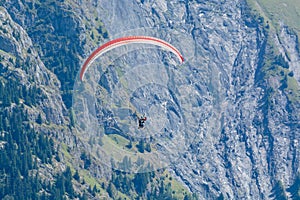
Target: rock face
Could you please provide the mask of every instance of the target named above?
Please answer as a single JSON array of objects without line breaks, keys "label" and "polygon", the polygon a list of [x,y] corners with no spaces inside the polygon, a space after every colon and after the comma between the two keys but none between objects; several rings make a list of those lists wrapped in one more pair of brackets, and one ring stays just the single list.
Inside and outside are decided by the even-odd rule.
[{"label": "rock face", "polygon": [[[76,61],[66,55],[62,56],[66,64],[74,63],[74,72],[80,69],[80,59],[97,45],[91,42],[104,39],[95,39],[97,34],[90,30],[105,27],[109,36],[113,38],[119,36],[138,33],[145,33],[145,30],[154,30],[156,37],[171,38],[167,30],[177,31],[193,41],[188,45],[181,41],[173,42],[182,46],[189,58],[185,67],[179,74],[168,72],[168,82],[164,85],[177,96],[171,100],[175,104],[172,114],[168,115],[169,120],[184,124],[180,130],[184,138],[186,146],[179,148],[186,150],[174,153],[176,162],[169,167],[192,191],[197,193],[201,199],[214,199],[221,196],[227,199],[268,199],[277,195],[275,187],[279,181],[285,190],[294,184],[294,177],[299,173],[300,125],[299,87],[300,79],[299,59],[300,55],[296,36],[288,28],[283,26],[279,35],[267,31],[256,21],[249,16],[248,5],[243,1],[161,1],[129,0],[131,1],[104,0],[100,2],[81,1],[61,3],[52,9],[64,8],[70,12],[68,16],[62,15],[62,20],[55,18],[48,22],[42,11],[32,4],[10,1],[6,2],[1,9],[1,22],[11,16],[16,23],[11,27],[18,27],[21,38],[15,41],[9,33],[0,32],[0,49],[13,55],[29,48],[33,55],[28,58],[36,58],[38,53],[34,51],[30,37],[36,42],[43,42],[37,31],[42,31],[46,38],[45,30],[30,30],[30,27],[37,17],[45,19],[42,27],[52,31],[49,36],[49,41],[56,41],[50,36],[71,36],[72,42],[61,40],[72,48],[70,52],[76,54]],[[56,70],[53,66],[43,64],[38,57],[31,66],[37,67],[24,75],[24,79],[32,74],[47,96],[46,101],[40,103],[46,118],[57,124],[64,124],[65,104],[69,101],[67,95],[62,102],[58,90],[61,86],[55,75],[59,78],[64,71],[70,68]],[[267,63],[265,55],[270,52],[269,42],[271,38],[289,67],[281,71],[269,73],[264,68]],[[54,63],[47,60],[47,54],[59,53],[48,40],[39,54],[45,64]],[[37,14],[22,12],[32,6]],[[155,59],[161,59],[161,55],[155,54],[148,57]],[[132,65],[139,64],[132,60],[128,62]],[[54,70],[55,74],[49,72],[46,68]],[[23,29],[30,31],[29,36]],[[140,60],[147,61],[146,56]],[[113,84],[106,80],[107,85]],[[284,192],[289,196],[289,192]]]},{"label": "rock face", "polygon": [[40,96],[41,101],[37,104],[38,110],[32,111],[32,120],[34,121],[37,117],[39,113],[37,111],[42,113],[44,121],[60,125],[65,123],[64,114],[66,109],[59,94],[60,84],[55,75],[48,70],[44,65],[33,46],[32,41],[26,32],[21,26],[14,22],[8,12],[2,7],[0,7],[1,15],[1,48],[4,59],[2,66],[2,76],[7,79],[15,78],[18,82],[27,87],[39,87],[39,94],[35,95]]},{"label": "rock face", "polygon": [[291,65],[290,69],[294,74],[298,85],[299,61],[299,52],[295,35],[291,34],[284,27],[279,37],[272,33],[267,33],[252,19],[247,14],[247,5],[243,2],[235,1],[225,2],[187,1],[183,2],[167,1],[139,1],[118,3],[109,1],[103,1],[101,7],[112,10],[111,17],[101,16],[108,30],[112,35],[144,27],[167,27],[171,29],[182,30],[193,37],[195,45],[195,53],[193,62],[184,73],[186,78],[180,81],[174,79],[174,85],[180,84],[182,90],[178,89],[176,94],[183,103],[186,91],[190,91],[190,110],[183,109],[189,129],[185,135],[189,145],[186,152],[182,152],[181,157],[172,169],[191,189],[199,194],[201,199],[214,198],[220,195],[229,199],[267,199],[272,196],[273,188],[277,180],[281,181],[286,189],[293,183],[293,179],[299,170],[299,106],[299,101],[291,102],[286,92],[280,89],[281,83],[280,77],[276,75],[268,77],[261,75],[263,62],[262,58],[266,52],[266,42],[271,37],[276,37],[282,42],[276,46],[291,57],[285,60]]}]

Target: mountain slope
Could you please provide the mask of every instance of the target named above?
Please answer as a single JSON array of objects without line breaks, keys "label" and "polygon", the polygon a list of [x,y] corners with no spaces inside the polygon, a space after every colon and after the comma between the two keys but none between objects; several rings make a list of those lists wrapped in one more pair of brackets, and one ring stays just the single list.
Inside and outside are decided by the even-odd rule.
[{"label": "mountain slope", "polygon": [[[201,199],[297,199],[299,195],[299,145],[300,131],[299,100],[300,96],[299,85],[300,80],[298,36],[289,25],[267,20],[266,15],[258,7],[255,12],[246,1],[152,1],[136,0],[128,1],[104,0],[100,2],[80,1],[37,1],[31,2],[10,0],[0,2],[1,20],[0,38],[1,70],[1,91],[18,91],[8,98],[1,98],[1,110],[2,116],[0,149],[7,148],[8,136],[17,134],[5,126],[13,115],[7,113],[27,113],[21,121],[30,126],[17,125],[30,134],[44,135],[51,145],[46,142],[45,146],[52,146],[47,154],[33,149],[38,136],[25,144],[32,145],[32,150],[20,149],[24,152],[31,151],[33,160],[37,158],[37,168],[29,167],[27,171],[33,172],[38,169],[42,180],[49,180],[54,186],[42,185],[43,191],[49,191],[65,177],[70,182],[70,176],[74,175],[71,186],[60,195],[72,198],[98,198],[102,195],[114,198],[155,198],[160,194],[180,198],[193,198],[187,194],[187,189],[193,192]],[[72,90],[81,64],[89,53],[108,38],[140,33],[153,34],[157,37],[169,39],[181,49],[187,58],[184,67],[177,73],[171,70],[165,72],[167,79],[163,88],[171,94],[172,110],[166,120],[170,120],[184,139],[184,144],[169,155],[171,160],[177,160],[168,167],[168,173],[157,170],[154,174],[124,174],[117,171],[112,171],[100,162],[98,157],[89,151],[90,144],[82,139],[76,129],[72,107]],[[148,55],[141,50],[138,57],[134,51],[116,61],[121,66],[115,74],[119,74],[130,66],[139,66],[141,62],[157,61],[170,65],[171,55],[154,52]],[[155,87],[148,87],[148,91],[144,91],[145,95],[153,93],[160,94]],[[107,79],[103,81],[108,86],[116,86],[115,80]],[[153,74],[162,72],[158,70],[147,74],[150,79],[156,80]],[[188,189],[169,178],[170,174]],[[101,115],[108,119],[108,112],[101,110]],[[171,38],[175,35],[185,37]],[[16,120],[12,121],[10,125],[16,124]],[[15,137],[16,144],[21,145]],[[136,81],[137,85],[143,83]],[[23,170],[20,176],[24,176]]]}]

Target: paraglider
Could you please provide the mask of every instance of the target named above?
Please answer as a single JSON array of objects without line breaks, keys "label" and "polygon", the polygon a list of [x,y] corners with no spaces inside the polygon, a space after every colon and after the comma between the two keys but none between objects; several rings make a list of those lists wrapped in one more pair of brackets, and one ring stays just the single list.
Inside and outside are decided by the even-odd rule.
[{"label": "paraglider", "polygon": [[123,37],[112,40],[104,44],[98,48],[93,52],[91,54],[84,63],[80,72],[80,80],[83,81],[85,73],[93,61],[103,54],[117,47],[118,47],[129,44],[135,43],[150,44],[158,46],[175,54],[181,63],[185,60],[184,59],[178,49],[177,49],[169,43],[163,40],[154,37],[144,36],[125,36],[127,37]]},{"label": "paraglider", "polygon": [[[163,40],[154,37],[146,36],[126,36],[109,41],[99,47],[93,52],[91,54],[86,60],[83,65],[80,72],[80,80],[82,81],[84,80],[84,76],[87,70],[92,63],[92,62],[105,53],[113,49],[124,45],[131,44],[139,43],[142,44],[149,44],[161,47],[162,48],[175,54],[181,64],[185,61],[179,50],[169,43]],[[138,117],[138,128],[144,128],[144,124],[147,119],[145,116],[141,116],[143,117]]]},{"label": "paraglider", "polygon": [[147,119],[148,118],[141,116],[143,117],[140,117],[138,121],[139,121],[139,127],[137,128],[141,129],[139,128],[144,128],[144,124]]}]

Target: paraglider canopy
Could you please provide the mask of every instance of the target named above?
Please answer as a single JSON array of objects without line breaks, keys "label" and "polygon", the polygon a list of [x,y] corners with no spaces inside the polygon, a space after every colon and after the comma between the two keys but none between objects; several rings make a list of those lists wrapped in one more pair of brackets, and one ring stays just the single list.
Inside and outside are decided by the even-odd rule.
[{"label": "paraglider canopy", "polygon": [[112,40],[104,44],[95,50],[87,59],[84,63],[80,72],[80,78],[81,82],[84,78],[84,75],[86,71],[93,61],[106,52],[117,47],[122,46],[127,44],[136,43],[152,44],[153,45],[159,46],[175,54],[180,61],[181,63],[185,60],[181,54],[178,49],[177,49],[169,43],[163,40],[154,37],[144,36],[126,36],[128,37],[123,37]]},{"label": "paraglider canopy", "polygon": [[[121,171],[138,173],[151,171],[167,167],[170,163],[175,163],[179,156],[185,149],[185,137],[181,134],[187,132],[184,111],[190,108],[189,98],[193,95],[183,95],[177,96],[177,92],[185,91],[185,84],[181,84],[189,72],[185,66],[190,66],[190,62],[193,58],[195,47],[195,43],[191,35],[172,29],[165,30],[161,29],[157,30],[153,27],[149,29],[134,30],[122,33],[105,42],[89,54],[83,62],[75,81],[72,104],[74,111],[76,134],[94,157],[103,164]],[[130,142],[143,141],[150,145],[152,151],[143,153],[136,151],[138,147],[134,144],[131,149],[126,146]],[[130,159],[132,164],[128,166],[122,161]]]}]

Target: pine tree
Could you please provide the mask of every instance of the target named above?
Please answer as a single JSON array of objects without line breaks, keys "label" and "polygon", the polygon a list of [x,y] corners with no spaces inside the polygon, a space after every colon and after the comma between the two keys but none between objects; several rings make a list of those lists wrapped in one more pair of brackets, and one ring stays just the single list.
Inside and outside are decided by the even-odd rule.
[{"label": "pine tree", "polygon": [[129,149],[133,148],[132,147],[132,140],[130,140],[128,144],[125,146]]},{"label": "pine tree", "polygon": [[70,119],[70,126],[73,127],[75,126],[75,115],[73,109],[70,109],[69,113]]},{"label": "pine tree", "polygon": [[286,197],[285,191],[283,185],[281,181],[277,181],[274,186],[272,190],[271,191],[271,195],[268,197],[271,197],[273,199],[287,200],[287,195]]},{"label": "pine tree", "polygon": [[73,177],[75,180],[79,182],[80,180],[80,176],[78,171],[77,169]]},{"label": "pine tree", "polygon": [[146,143],[146,145],[145,149],[147,152],[151,152],[151,147],[150,143]]},{"label": "pine tree", "polygon": [[41,124],[43,123],[42,117],[40,113],[39,114],[36,120],[36,123]]},{"label": "pine tree", "polygon": [[144,153],[145,147],[144,141],[142,138],[139,142],[139,145],[138,143],[137,147],[140,153]]},{"label": "pine tree", "polygon": [[296,178],[294,182],[287,190],[291,195],[291,197],[293,200],[300,199],[300,172],[296,177]]},{"label": "pine tree", "polygon": [[109,195],[112,199],[116,199],[117,195],[117,191],[116,188],[112,182],[110,182],[108,186],[107,191]]},{"label": "pine tree", "polygon": [[69,195],[70,197],[74,197],[75,194],[74,191],[72,183],[72,175],[70,167],[68,166],[65,171],[63,175],[64,175],[64,182],[66,183],[64,183],[66,191]]},{"label": "pine tree", "polygon": [[147,184],[148,184],[150,180],[149,179],[149,173],[138,173],[136,174],[135,175],[133,181],[136,192],[141,195],[146,190]]},{"label": "pine tree", "polygon": [[95,184],[92,191],[95,197],[96,193],[98,193],[99,192],[96,186]]}]

